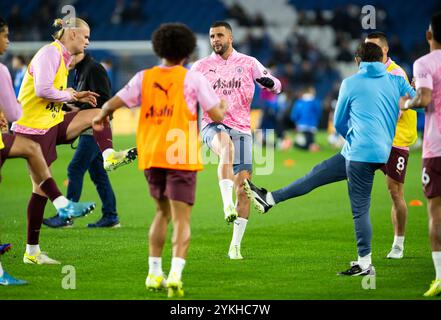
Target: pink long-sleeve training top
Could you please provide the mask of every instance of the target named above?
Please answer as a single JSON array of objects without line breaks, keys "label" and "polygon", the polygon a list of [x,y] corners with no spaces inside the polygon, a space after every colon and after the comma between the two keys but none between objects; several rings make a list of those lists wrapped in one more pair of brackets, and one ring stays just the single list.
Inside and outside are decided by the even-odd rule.
[{"label": "pink long-sleeve training top", "polygon": [[8,122],[12,122],[18,120],[22,114],[22,110],[21,106],[17,100],[15,94],[13,87],[12,80],[11,76],[8,69],[4,64],[0,63],[0,109],[8,121]]},{"label": "pink long-sleeve training top", "polygon": [[[281,89],[281,84],[279,80],[270,74],[270,72],[255,58],[238,52],[234,49],[232,53],[226,60],[219,55],[213,52],[210,56],[197,61],[193,65],[191,69],[202,73],[209,81],[220,98],[228,102],[228,109],[222,123],[236,130],[249,134],[251,133],[250,114],[251,103],[254,95],[255,87],[254,81],[259,78],[264,77],[270,77],[274,82],[274,87],[270,90],[275,93],[280,93]],[[212,122],[205,111],[202,120],[202,128]]]}]

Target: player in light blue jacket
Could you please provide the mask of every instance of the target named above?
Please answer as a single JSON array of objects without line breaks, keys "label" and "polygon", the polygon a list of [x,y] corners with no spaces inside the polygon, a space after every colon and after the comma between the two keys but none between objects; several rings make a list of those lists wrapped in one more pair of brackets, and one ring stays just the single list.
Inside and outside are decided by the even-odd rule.
[{"label": "player in light blue jacket", "polygon": [[358,253],[358,261],[352,263],[349,269],[338,274],[341,275],[373,275],[375,271],[372,265],[371,252],[372,228],[369,213],[371,193],[375,171],[385,164],[388,160],[392,145],[400,110],[398,106],[398,102],[401,96],[409,95],[414,96],[415,92],[403,77],[388,74],[385,65],[381,62],[383,54],[380,47],[372,43],[362,43],[358,49],[356,58],[359,63],[359,70],[357,74],[345,79],[342,83],[334,117],[334,125],[338,133],[344,137],[346,141],[341,153],[346,161],[346,171],[348,179],[348,188],[354,222]]}]

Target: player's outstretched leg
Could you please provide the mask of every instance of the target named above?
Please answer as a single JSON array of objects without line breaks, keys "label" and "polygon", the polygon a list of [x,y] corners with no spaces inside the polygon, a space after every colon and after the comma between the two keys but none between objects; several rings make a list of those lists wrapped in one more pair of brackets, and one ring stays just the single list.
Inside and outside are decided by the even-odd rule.
[{"label": "player's outstretched leg", "polygon": [[257,211],[262,214],[266,213],[272,208],[275,203],[270,192],[263,188],[259,188],[250,181],[247,178],[244,182],[244,189],[248,197]]},{"label": "player's outstretched leg", "polygon": [[[101,130],[93,130],[93,135],[103,155],[104,163],[104,168],[108,171],[112,171],[122,166],[133,162],[137,157],[137,148],[131,148],[120,151],[115,151],[113,148],[113,141],[111,129],[109,125],[105,125]],[[90,109],[79,111],[72,120],[69,125],[66,132],[66,139],[69,140],[77,137],[85,130],[91,127],[92,121],[93,118],[100,113],[100,109]]]},{"label": "player's outstretched leg", "polygon": [[346,173],[345,158],[339,153],[316,165],[304,176],[294,181],[288,185],[275,191],[269,192],[266,189],[258,187],[249,182],[250,183],[244,185],[247,194],[256,210],[261,213],[267,213],[272,207],[281,202],[307,194],[313,190],[324,185],[344,180],[346,179]]}]

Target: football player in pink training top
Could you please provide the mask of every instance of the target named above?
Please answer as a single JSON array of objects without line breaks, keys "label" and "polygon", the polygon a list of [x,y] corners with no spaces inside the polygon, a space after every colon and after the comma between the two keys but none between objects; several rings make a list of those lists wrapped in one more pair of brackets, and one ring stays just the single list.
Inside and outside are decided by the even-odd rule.
[{"label": "football player in pink training top", "polygon": [[[281,84],[279,80],[272,76],[258,60],[253,57],[237,52],[233,47],[233,40],[232,27],[226,22],[220,21],[212,24],[209,31],[210,43],[214,52],[209,56],[195,62],[191,69],[201,72],[210,82],[218,96],[222,99],[227,100],[229,107],[222,122],[213,122],[205,112],[202,119],[202,140],[219,157],[218,176],[224,211],[225,219],[228,223],[234,222],[233,235],[228,255],[232,259],[243,259],[240,250],[241,241],[245,231],[250,211],[250,204],[243,187],[244,179],[251,179],[252,171],[252,140],[250,124],[250,106],[253,98],[255,87],[254,80],[262,87],[275,93],[281,93]],[[233,201],[233,187],[236,192],[236,206]]]},{"label": "football player in pink training top", "polygon": [[425,123],[423,149],[423,161],[422,180],[424,192],[428,200],[429,222],[429,234],[431,242],[433,263],[435,268],[436,276],[429,289],[424,295],[428,297],[441,294],[441,12],[437,12],[432,18],[429,29],[426,33],[426,38],[430,46],[430,52],[416,61],[413,68],[417,93],[414,98],[410,99],[408,97],[400,100],[400,107],[404,110],[411,108],[425,107]]}]

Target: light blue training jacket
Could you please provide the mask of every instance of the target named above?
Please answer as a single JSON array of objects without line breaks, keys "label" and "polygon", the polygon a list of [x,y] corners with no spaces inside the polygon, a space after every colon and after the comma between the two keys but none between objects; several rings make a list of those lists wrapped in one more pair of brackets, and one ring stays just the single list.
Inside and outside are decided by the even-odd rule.
[{"label": "light blue training jacket", "polygon": [[340,90],[334,117],[334,125],[338,133],[344,137],[346,141],[341,153],[346,160],[373,163],[386,163],[389,157],[399,114],[399,98],[407,93],[413,97],[416,93],[403,77],[387,73],[385,65],[380,62],[361,62],[358,73],[343,80]]}]

